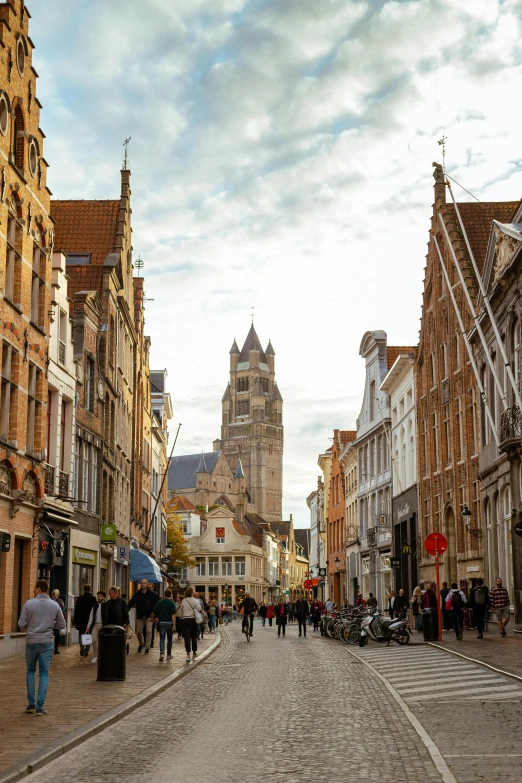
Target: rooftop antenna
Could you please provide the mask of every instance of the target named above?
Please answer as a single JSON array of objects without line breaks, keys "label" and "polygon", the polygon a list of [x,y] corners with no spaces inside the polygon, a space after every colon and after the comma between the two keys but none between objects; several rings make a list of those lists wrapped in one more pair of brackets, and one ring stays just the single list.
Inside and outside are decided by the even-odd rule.
[{"label": "rooftop antenna", "polygon": [[140,272],[144,265],[144,261],[139,254],[137,259],[135,259],[134,264],[135,266],[138,270],[138,279],[140,276]]},{"label": "rooftop antenna", "polygon": [[131,136],[124,141],[123,145],[125,149],[124,156],[123,166],[123,170],[129,170],[128,151],[128,147],[130,140],[131,142]]},{"label": "rooftop antenna", "polygon": [[442,147],[443,171],[445,175],[445,150],[447,138],[444,134],[443,137],[439,140],[438,141],[439,146],[443,146]]}]

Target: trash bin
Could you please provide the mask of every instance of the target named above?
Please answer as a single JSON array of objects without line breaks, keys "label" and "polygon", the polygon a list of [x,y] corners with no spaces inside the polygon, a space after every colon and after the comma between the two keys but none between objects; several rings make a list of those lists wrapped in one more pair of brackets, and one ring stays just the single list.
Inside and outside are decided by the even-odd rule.
[{"label": "trash bin", "polygon": [[101,628],[98,635],[98,644],[97,681],[122,681],[126,679],[126,632],[123,627],[116,625],[108,625]]},{"label": "trash bin", "polygon": [[427,608],[422,611],[422,622],[424,641],[436,641],[438,638],[437,619],[436,610],[432,608]]}]

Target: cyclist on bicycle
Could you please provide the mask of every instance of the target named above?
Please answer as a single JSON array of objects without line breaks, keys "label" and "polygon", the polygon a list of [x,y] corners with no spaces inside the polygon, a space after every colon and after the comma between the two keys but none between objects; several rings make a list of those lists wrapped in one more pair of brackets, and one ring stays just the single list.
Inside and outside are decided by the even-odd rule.
[{"label": "cyclist on bicycle", "polygon": [[242,632],[245,633],[246,624],[249,618],[249,627],[250,637],[253,633],[253,627],[254,615],[258,608],[256,601],[250,595],[247,591],[243,600],[239,606],[239,611],[243,610]]}]

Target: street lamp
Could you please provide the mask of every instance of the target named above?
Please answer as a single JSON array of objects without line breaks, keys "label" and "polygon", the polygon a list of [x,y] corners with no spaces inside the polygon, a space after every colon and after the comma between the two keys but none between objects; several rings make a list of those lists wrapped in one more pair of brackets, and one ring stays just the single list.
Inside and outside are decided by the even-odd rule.
[{"label": "street lamp", "polygon": [[483,533],[480,528],[470,528],[470,522],[472,514],[466,504],[461,513],[466,531],[474,538],[482,538]]},{"label": "street lamp", "polygon": [[171,555],[172,551],[173,548],[171,543],[169,542],[167,542],[165,548],[166,555],[169,556]]}]

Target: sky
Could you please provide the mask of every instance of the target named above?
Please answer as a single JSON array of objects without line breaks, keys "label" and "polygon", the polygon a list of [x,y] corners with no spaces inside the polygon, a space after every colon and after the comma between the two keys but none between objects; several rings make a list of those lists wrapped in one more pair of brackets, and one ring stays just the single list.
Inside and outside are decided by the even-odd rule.
[{"label": "sky", "polygon": [[[432,161],[441,161],[440,138],[446,136],[446,171],[480,200],[515,200],[522,197],[522,151],[519,128],[522,73],[522,0],[139,0],[52,0],[32,0],[28,2],[45,141],[44,155],[50,166],[48,184],[57,199],[118,199],[124,140],[129,137],[134,257],[142,256],[147,298],[146,329],[152,340],[151,367],[168,369],[168,387],[174,403],[173,431],[182,423],[176,454],[212,450],[212,441],[220,435],[221,398],[229,378],[229,350],[235,337],[242,346],[255,306],[255,326],[263,346],[271,339],[276,353],[276,376],[284,401],[285,447],[283,517],[291,513],[298,528],[308,525],[306,498],[317,484],[317,456],[329,446],[334,428],[355,429],[364,385],[364,365],[358,349],[367,330],[385,329],[390,344],[415,345],[418,337],[424,266],[433,194]],[[460,201],[471,197],[454,187]]]}]

